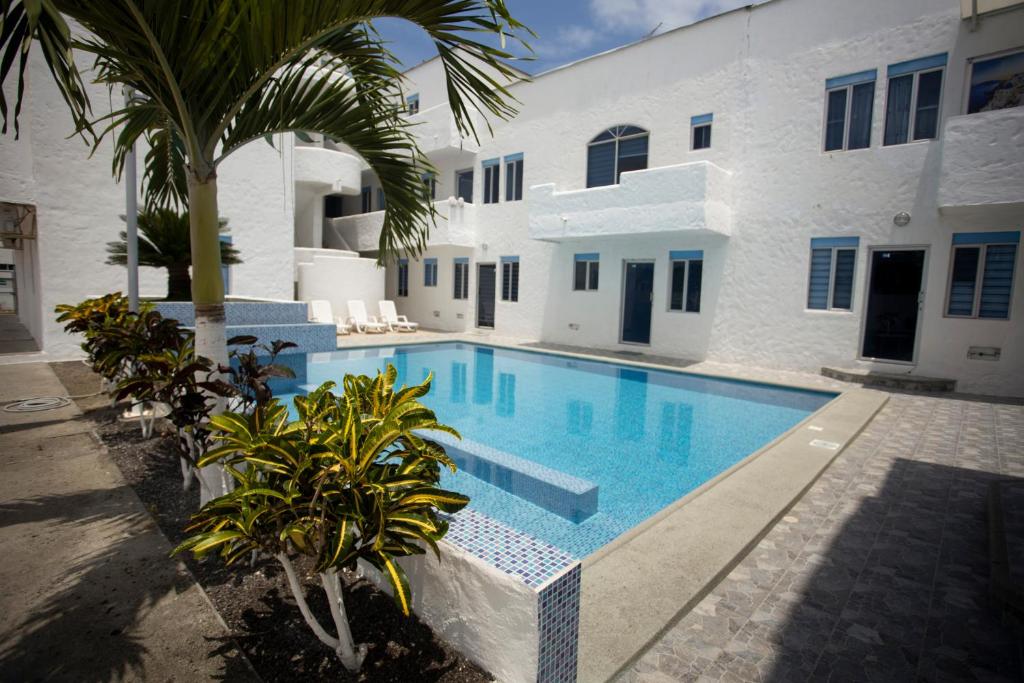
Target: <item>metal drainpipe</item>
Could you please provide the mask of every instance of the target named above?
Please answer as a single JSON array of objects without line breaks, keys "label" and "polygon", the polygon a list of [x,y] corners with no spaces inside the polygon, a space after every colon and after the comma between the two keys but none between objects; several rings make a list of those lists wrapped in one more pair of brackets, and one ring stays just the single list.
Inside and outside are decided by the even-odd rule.
[{"label": "metal drainpipe", "polygon": [[[135,312],[139,310],[138,253],[137,220],[138,213],[137,198],[136,154],[134,142],[126,157],[125,181],[126,195],[126,232],[129,310]],[[124,92],[126,106],[131,106],[134,92],[131,88],[125,87]]]}]

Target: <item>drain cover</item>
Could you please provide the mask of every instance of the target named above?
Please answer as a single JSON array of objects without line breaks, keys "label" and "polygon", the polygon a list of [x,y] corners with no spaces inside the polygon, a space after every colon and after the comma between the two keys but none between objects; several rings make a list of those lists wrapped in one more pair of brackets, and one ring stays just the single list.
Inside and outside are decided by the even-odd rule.
[{"label": "drain cover", "polygon": [[4,412],[32,412],[43,411],[61,408],[70,404],[70,399],[63,397],[40,397],[20,400],[10,403],[4,406]]}]

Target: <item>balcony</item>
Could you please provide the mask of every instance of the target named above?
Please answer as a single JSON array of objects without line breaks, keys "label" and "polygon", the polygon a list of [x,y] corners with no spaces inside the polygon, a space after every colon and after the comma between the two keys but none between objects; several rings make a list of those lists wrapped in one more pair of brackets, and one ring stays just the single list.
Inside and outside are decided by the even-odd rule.
[{"label": "balcony", "polygon": [[[369,213],[326,219],[323,239],[325,247],[334,248],[346,248],[361,252],[376,251],[379,247],[379,241],[385,211],[376,211]],[[434,206],[438,214],[436,224],[430,227],[430,233],[427,242],[427,246],[453,246],[472,247],[475,241],[476,207],[469,203],[462,203],[458,200],[448,199],[434,202]]]},{"label": "balcony", "polygon": [[[473,137],[463,138],[460,134],[448,102],[421,111],[408,119],[413,126],[412,131],[421,150],[428,155],[443,155],[447,152],[454,153],[476,154],[479,150],[479,145]],[[483,120],[475,110],[471,110],[470,118],[478,133],[485,132]]]},{"label": "balcony", "polygon": [[942,135],[941,164],[938,194],[939,211],[948,214],[976,213],[980,210],[1014,213],[1024,209],[1024,187],[1020,181],[1024,176],[1024,106],[952,117],[947,120]]},{"label": "balcony", "polygon": [[571,191],[556,191],[553,184],[538,185],[529,188],[529,234],[532,239],[556,241],[584,238],[660,233],[730,235],[732,217],[731,200],[731,174],[706,160],[683,164],[622,173],[619,184]]},{"label": "balcony", "polygon": [[305,189],[310,190],[315,194],[359,194],[361,187],[362,160],[354,155],[317,145],[309,144],[296,144],[294,151],[295,182]]}]

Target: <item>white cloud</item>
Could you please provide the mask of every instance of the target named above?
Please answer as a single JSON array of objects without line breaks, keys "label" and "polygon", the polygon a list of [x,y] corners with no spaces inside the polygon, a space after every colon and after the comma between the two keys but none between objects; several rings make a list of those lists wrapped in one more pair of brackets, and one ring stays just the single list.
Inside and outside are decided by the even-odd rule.
[{"label": "white cloud", "polygon": [[590,0],[591,9],[596,23],[606,30],[617,32],[650,32],[660,25],[657,32],[661,32],[739,7],[749,4],[754,0]]},{"label": "white cloud", "polygon": [[557,30],[553,38],[536,41],[535,48],[539,57],[546,59],[555,59],[579,54],[592,46],[600,36],[599,32],[592,28],[580,25],[571,25],[561,27]]}]

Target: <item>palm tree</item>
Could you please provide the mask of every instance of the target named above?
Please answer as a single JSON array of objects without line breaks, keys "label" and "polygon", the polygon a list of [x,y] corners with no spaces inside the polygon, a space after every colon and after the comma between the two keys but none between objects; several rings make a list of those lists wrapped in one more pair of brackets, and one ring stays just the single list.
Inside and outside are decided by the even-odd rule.
[{"label": "palm tree", "polygon": [[[0,0],[4,11],[0,33],[0,87],[17,65],[17,102],[12,114],[0,88],[0,114],[17,125],[28,54],[39,48],[81,134],[97,142],[108,135],[114,136],[114,172],[119,174],[132,143],[144,136],[152,149],[145,160],[149,187],[174,188],[168,177],[180,165],[186,166],[193,272],[192,290],[196,324],[196,353],[221,364],[228,363],[218,236],[217,165],[245,144],[286,132],[320,133],[343,143],[360,155],[378,177],[388,200],[379,246],[381,262],[402,248],[415,254],[425,248],[427,228],[435,216],[420,174],[430,167],[399,113],[401,73],[371,21],[384,17],[402,18],[422,28],[436,46],[446,76],[448,99],[460,132],[475,135],[470,109],[505,118],[515,113],[506,85],[521,76],[501,60],[514,58],[504,49],[506,34],[515,39],[526,29],[509,14],[504,0],[104,0]],[[72,48],[94,56],[97,81],[137,93],[132,104],[94,120],[83,84],[73,59]],[[62,15],[72,18],[87,32],[73,38]],[[501,49],[482,42],[488,35],[500,37]]]},{"label": "palm tree", "polygon": [[[137,221],[139,231],[138,258],[139,265],[168,269],[167,301],[191,301],[191,282],[190,269],[192,262],[190,242],[190,221],[188,212],[180,213],[170,207],[145,209],[139,213]],[[120,240],[107,243],[107,263],[111,265],[127,265],[127,231],[120,231]],[[234,265],[242,263],[238,250],[226,242],[220,241],[220,260],[223,265]],[[226,219],[221,219],[218,232],[224,232],[227,223]]]}]

